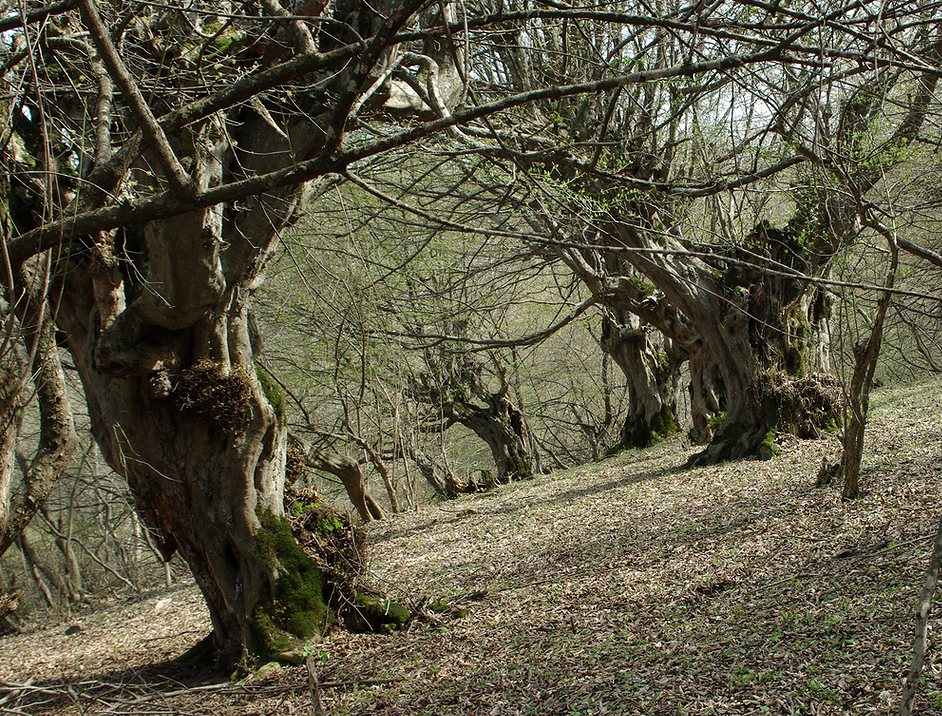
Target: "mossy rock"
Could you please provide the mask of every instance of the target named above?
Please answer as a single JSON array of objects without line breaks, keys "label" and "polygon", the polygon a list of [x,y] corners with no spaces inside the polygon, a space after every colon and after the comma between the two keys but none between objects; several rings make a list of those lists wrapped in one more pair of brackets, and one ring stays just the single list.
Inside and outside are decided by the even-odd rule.
[{"label": "mossy rock", "polygon": [[775,430],[769,430],[764,437],[758,448],[757,454],[760,459],[769,460],[780,454],[780,449],[776,442],[777,434]]},{"label": "mossy rock", "polygon": [[436,614],[446,615],[459,619],[467,617],[468,613],[467,608],[454,606],[444,599],[435,599],[428,604],[426,608],[429,612]]},{"label": "mossy rock", "polygon": [[400,628],[411,620],[412,614],[408,609],[394,601],[363,593],[358,593],[355,598],[353,604],[344,609],[344,620],[349,630],[356,632],[390,632]]},{"label": "mossy rock", "polygon": [[262,681],[271,676],[277,674],[283,670],[282,664],[277,661],[270,661],[265,663],[250,673],[246,678],[242,679],[241,684],[247,684]]}]

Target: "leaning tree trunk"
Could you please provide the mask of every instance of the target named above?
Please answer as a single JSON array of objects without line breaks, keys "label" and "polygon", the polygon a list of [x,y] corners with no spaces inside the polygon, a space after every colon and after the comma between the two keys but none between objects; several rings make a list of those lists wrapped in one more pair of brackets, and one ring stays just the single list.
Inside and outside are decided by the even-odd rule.
[{"label": "leaning tree trunk", "polygon": [[643,448],[675,433],[678,428],[676,395],[679,378],[679,361],[672,358],[667,346],[660,348],[654,344],[650,331],[642,327],[637,315],[619,311],[603,319],[601,343],[603,349],[622,370],[628,383],[629,393],[628,411],[620,436],[620,448]]},{"label": "leaning tree trunk", "polygon": [[367,488],[360,465],[356,460],[346,455],[316,451],[307,457],[308,465],[313,468],[329,472],[337,477],[343,485],[351,502],[364,523],[384,519],[384,511]]},{"label": "leaning tree trunk", "polygon": [[[77,443],[71,407],[58,351],[55,327],[53,323],[54,305],[49,299],[48,265],[37,259],[14,268],[8,265],[6,273],[15,277],[15,295],[11,303],[15,305],[18,321],[15,329],[18,334],[9,345],[10,355],[0,355],[0,399],[3,403],[0,413],[0,544],[0,556],[10,547],[44,503],[61,475],[71,462]],[[13,471],[16,453],[16,442],[26,406],[31,398],[33,392],[39,408],[40,430],[38,445],[31,459],[23,461],[22,486],[14,490]]]},{"label": "leaning tree trunk", "polygon": [[497,484],[503,484],[516,480],[531,479],[537,470],[532,441],[524,415],[512,402],[503,390],[488,397],[486,406],[466,405],[451,405],[446,416],[470,429],[487,444],[491,451],[497,472],[496,479]]}]

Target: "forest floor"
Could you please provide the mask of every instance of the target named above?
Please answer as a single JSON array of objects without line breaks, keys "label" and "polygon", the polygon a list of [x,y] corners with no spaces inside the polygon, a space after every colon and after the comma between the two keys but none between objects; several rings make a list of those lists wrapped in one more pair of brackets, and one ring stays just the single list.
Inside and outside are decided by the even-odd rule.
[{"label": "forest floor", "polygon": [[[838,487],[813,487],[822,457],[836,454],[836,439],[782,441],[780,455],[768,462],[743,461],[710,468],[682,469],[691,448],[678,438],[652,448],[420,510],[370,527],[372,571],[389,594],[410,604],[424,597],[449,599],[453,613],[428,613],[403,632],[384,636],[335,632],[313,648],[318,688],[313,689],[305,666],[276,669],[235,684],[169,662],[206,633],[208,621],[195,589],[188,587],[82,616],[79,632],[67,622],[0,639],[0,713],[205,714],[313,714],[319,697],[325,714],[443,715],[576,714],[890,714],[911,658],[915,608],[942,505],[942,381],[876,393],[860,500],[842,503]],[[942,654],[931,646],[916,713],[942,715]]]}]

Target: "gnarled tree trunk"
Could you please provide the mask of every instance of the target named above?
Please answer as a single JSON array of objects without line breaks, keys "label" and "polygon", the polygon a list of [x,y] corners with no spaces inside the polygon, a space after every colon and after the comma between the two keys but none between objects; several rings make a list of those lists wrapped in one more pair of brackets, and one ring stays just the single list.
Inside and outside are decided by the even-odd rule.
[{"label": "gnarled tree trunk", "polygon": [[384,519],[384,514],[382,508],[369,491],[365,483],[360,465],[356,460],[346,455],[341,455],[337,453],[324,453],[318,451],[308,457],[308,464],[312,467],[328,472],[336,476],[342,483],[352,504],[363,522]]},{"label": "gnarled tree trunk", "polygon": [[680,361],[671,355],[670,343],[658,348],[650,328],[643,327],[637,315],[617,310],[612,316],[603,318],[601,341],[602,348],[622,370],[628,382],[629,394],[628,412],[620,436],[620,447],[631,448],[646,447],[678,431],[677,409],[678,371]]},{"label": "gnarled tree trunk", "polygon": [[488,397],[484,406],[470,404],[460,405],[452,404],[444,413],[446,418],[451,419],[470,429],[487,444],[490,449],[497,472],[496,477],[497,484],[532,478],[538,469],[536,463],[530,434],[524,416],[503,391]]},{"label": "gnarled tree trunk", "polygon": [[[62,319],[74,329],[68,333],[86,393],[95,436],[111,466],[126,477],[134,493],[139,511],[159,536],[164,556],[180,551],[206,599],[212,621],[215,646],[223,663],[233,665],[249,654],[275,655],[280,647],[275,636],[281,631],[303,639],[327,628],[329,615],[321,570],[294,545],[287,545],[282,501],[285,471],[286,425],[256,376],[248,333],[246,297],[240,292],[227,293],[210,316],[189,326],[167,329],[125,314],[114,322],[111,334],[83,335],[80,331],[81,306],[66,312]],[[159,345],[142,344],[141,333],[160,336]],[[131,338],[121,324],[129,320],[138,324]]]}]

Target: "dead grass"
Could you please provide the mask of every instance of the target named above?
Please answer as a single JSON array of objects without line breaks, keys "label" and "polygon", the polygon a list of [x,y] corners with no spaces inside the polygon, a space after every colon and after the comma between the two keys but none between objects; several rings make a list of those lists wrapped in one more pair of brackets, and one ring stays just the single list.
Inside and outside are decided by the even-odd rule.
[{"label": "dead grass", "polygon": [[[864,476],[864,498],[843,504],[836,488],[813,488],[821,457],[836,450],[834,437],[815,441],[788,440],[775,460],[682,470],[689,451],[678,441],[403,516],[370,527],[373,572],[390,593],[404,598],[445,597],[469,610],[466,619],[432,614],[395,636],[332,635],[315,649],[327,714],[487,714],[888,714],[909,661],[914,607],[942,503],[942,382],[877,395]],[[140,673],[134,670],[179,652],[201,636],[205,615],[194,592],[176,592],[174,609],[156,612],[154,599],[90,617],[84,631],[65,638],[63,626],[0,640],[0,679],[14,685],[31,681],[52,693],[39,705],[36,692],[0,688],[3,706],[28,712],[289,714],[313,712],[305,669],[287,669],[246,685],[212,684],[198,691],[181,688],[196,683],[167,667]],[[918,703],[919,714],[942,714],[942,659],[931,651]],[[190,632],[167,640],[167,628]],[[117,672],[126,685],[113,689]]]}]

